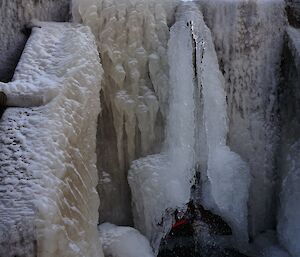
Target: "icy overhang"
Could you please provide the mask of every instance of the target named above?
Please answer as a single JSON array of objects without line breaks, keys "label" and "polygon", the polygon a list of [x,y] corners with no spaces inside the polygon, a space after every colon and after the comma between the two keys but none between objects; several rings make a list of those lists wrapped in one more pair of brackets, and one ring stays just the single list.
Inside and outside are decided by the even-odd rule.
[{"label": "icy overhang", "polygon": [[93,36],[87,27],[65,23],[38,23],[33,29],[15,73],[13,81],[7,84],[0,83],[0,91],[7,93],[9,105],[20,107],[7,109],[2,117],[0,124],[0,256],[103,256],[97,233],[98,208],[99,200],[95,188],[97,183],[96,158],[95,154],[97,117],[100,111],[99,95],[102,69]]}]

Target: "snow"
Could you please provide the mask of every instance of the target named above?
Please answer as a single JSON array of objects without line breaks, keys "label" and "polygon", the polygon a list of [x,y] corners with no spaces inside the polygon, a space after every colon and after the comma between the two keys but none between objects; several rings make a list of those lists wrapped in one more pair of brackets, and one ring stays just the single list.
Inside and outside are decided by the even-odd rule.
[{"label": "snow", "polygon": [[136,230],[134,228],[117,226],[109,223],[104,223],[99,226],[99,233],[100,237],[103,247],[104,253],[106,257],[154,257],[153,252],[148,240]]},{"label": "snow", "polygon": [[[29,39],[17,68],[12,82],[6,84],[0,83],[1,90],[5,91],[12,105],[26,106],[26,108],[8,108],[2,117],[0,124],[0,141],[3,146],[0,151],[1,173],[5,178],[0,180],[0,218],[1,222],[0,249],[0,256],[34,255],[43,256],[88,256],[99,257],[103,255],[97,232],[99,198],[95,189],[97,182],[96,157],[96,130],[97,118],[100,111],[99,95],[102,70],[93,36],[87,27],[65,23],[37,23]],[[22,102],[25,96],[26,103]]]}]

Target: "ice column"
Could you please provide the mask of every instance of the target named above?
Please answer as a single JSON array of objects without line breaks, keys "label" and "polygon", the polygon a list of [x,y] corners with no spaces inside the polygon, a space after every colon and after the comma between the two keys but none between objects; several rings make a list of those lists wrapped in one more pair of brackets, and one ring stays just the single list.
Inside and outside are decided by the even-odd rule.
[{"label": "ice column", "polygon": [[159,151],[164,133],[164,122],[167,102],[168,82],[167,44],[169,36],[168,22],[172,16],[175,1],[137,0],[132,1],[126,0],[74,0],[72,9],[74,20],[90,26],[96,37],[99,52],[101,56],[104,70],[104,75],[102,99],[102,114],[99,119],[98,140],[98,167],[100,178],[100,183],[98,189],[102,203],[100,210],[100,221],[103,221],[126,225],[132,223],[130,201],[130,192],[127,181],[127,171],[131,162],[137,158]]},{"label": "ice column", "polygon": [[176,24],[171,28],[171,34],[168,51],[170,71],[170,106],[167,120],[166,139],[163,153],[135,161],[132,166],[129,175],[129,180],[132,192],[135,223],[140,230],[146,234],[156,249],[162,234],[167,232],[170,220],[169,214],[177,208],[183,208],[190,198],[190,188],[193,182],[193,176],[196,166],[201,165],[202,205],[220,215],[232,226],[235,238],[243,242],[247,241],[247,206],[249,182],[249,169],[246,163],[226,145],[226,138],[228,130],[226,110],[226,97],[224,87],[224,79],[219,69],[218,62],[210,32],[204,23],[202,15],[195,4],[189,3],[180,6],[177,10]]},{"label": "ice column", "polygon": [[157,251],[161,238],[168,232],[172,218],[171,213],[177,208],[185,209],[185,204],[189,201],[193,175],[195,154],[194,148],[195,142],[195,118],[194,114],[195,108],[194,94],[195,88],[195,74],[193,64],[193,43],[190,29],[186,29],[186,22],[180,19],[171,29],[171,34],[168,47],[168,57],[170,69],[170,82],[169,109],[167,117],[166,136],[166,140],[163,147],[163,153],[156,155],[152,155],[133,162],[128,178],[131,187],[134,218],[135,225],[141,232],[147,236],[155,250]]}]

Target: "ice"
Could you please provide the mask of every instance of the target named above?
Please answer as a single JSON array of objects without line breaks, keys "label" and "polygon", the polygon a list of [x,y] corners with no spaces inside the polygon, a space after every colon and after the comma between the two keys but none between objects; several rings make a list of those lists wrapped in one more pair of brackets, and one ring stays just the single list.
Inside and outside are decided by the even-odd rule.
[{"label": "ice", "polygon": [[228,145],[245,160],[249,163],[251,175],[251,181],[249,201],[249,233],[252,238],[268,229],[273,229],[276,225],[276,165],[275,161],[280,132],[279,128],[278,103],[277,89],[281,81],[280,67],[286,21],[284,1],[277,0],[271,1],[225,1],[213,0],[211,1],[201,1],[201,5],[207,25],[211,30],[221,69],[225,78],[225,90],[228,102],[227,109],[229,123]]},{"label": "ice", "polygon": [[285,78],[282,88],[283,92],[281,96],[281,107],[282,127],[280,156],[280,166],[282,181],[279,205],[278,227],[277,227],[279,240],[283,246],[287,249],[292,256],[300,257],[300,249],[299,245],[300,233],[300,224],[299,220],[300,210],[299,206],[300,196],[300,190],[299,186],[300,180],[300,109],[299,101],[300,91],[299,85],[300,71],[300,30],[289,27],[287,30],[287,40],[284,55],[284,59],[289,60],[283,67]]},{"label": "ice", "polygon": [[[233,0],[204,0],[179,4],[174,0],[72,0],[73,22],[89,25],[94,37],[88,28],[76,24],[33,23],[33,31],[11,83],[0,83],[0,90],[7,94],[9,108],[4,114],[0,126],[0,141],[5,147],[0,149],[1,178],[0,183],[0,255],[19,255],[33,252],[36,240],[38,256],[103,256],[96,228],[97,222],[105,221],[135,226],[148,239],[156,255],[161,240],[170,230],[175,209],[185,210],[190,200],[217,216],[231,228],[233,235],[220,238],[211,245],[222,244],[248,252],[249,238],[256,242],[266,231],[273,230],[275,241],[260,240],[259,253],[266,257],[281,256],[299,257],[299,188],[299,73],[299,30],[289,27],[285,36],[287,22],[284,0],[237,1]],[[124,255],[154,256],[149,243],[133,229],[105,224],[100,227],[100,236],[104,241],[104,250],[107,255]],[[98,214],[99,202],[96,185],[102,201]],[[104,74],[99,63],[99,54],[102,60]],[[101,78],[103,90],[99,93]],[[101,103],[102,111],[98,118]]]},{"label": "ice", "polygon": [[230,224],[237,242],[248,242],[247,216],[248,214],[247,206],[250,177],[249,168],[246,162],[243,161],[239,155],[231,151],[226,144],[226,139],[228,131],[226,104],[225,81],[223,76],[219,69],[218,61],[210,31],[205,24],[201,13],[195,4],[190,3],[185,5],[177,12],[181,13],[184,24],[190,22],[190,26],[185,25],[185,29],[189,30],[194,41],[195,48],[194,53],[197,72],[198,95],[201,107],[200,114],[197,118],[197,123],[199,134],[196,136],[200,146],[197,150],[199,155],[206,155],[208,159],[198,156],[197,160],[201,167],[208,167],[201,170],[202,192],[202,205],[223,217]]},{"label": "ice", "polygon": [[102,243],[105,256],[118,257],[154,257],[152,249],[147,239],[136,230],[134,228],[117,226],[109,223],[104,223],[99,226],[99,232],[100,238]]},{"label": "ice", "polygon": [[[113,183],[107,184],[100,184],[98,188],[102,204],[100,208],[100,222],[106,221],[121,225],[128,225],[132,223],[130,192],[127,181],[127,172],[131,162],[139,157],[158,152],[161,144],[160,140],[163,136],[165,115],[167,106],[168,86],[167,44],[169,36],[169,29],[168,24],[172,17],[176,1],[136,0],[73,0],[72,7],[73,18],[75,22],[82,22],[90,27],[94,33],[102,60],[104,72],[102,106],[105,110],[99,120],[98,137],[98,168],[100,178],[103,170],[110,174]],[[115,205],[111,206],[112,201]]]},{"label": "ice", "polygon": [[239,156],[231,151],[226,145],[226,136],[228,132],[224,86],[224,79],[219,69],[218,62],[209,30],[205,25],[202,15],[194,3],[181,5],[177,10],[176,24],[171,29],[168,52],[170,71],[170,104],[166,130],[166,139],[163,149],[165,150],[159,155],[153,155],[133,162],[128,177],[132,192],[134,220],[137,228],[149,238],[153,247],[157,250],[161,238],[168,230],[172,219],[170,215],[176,208],[184,209],[190,198],[190,191],[196,166],[207,167],[201,171],[203,183],[203,204],[223,217],[233,228],[237,240],[247,242],[247,203],[250,178],[248,165]]},{"label": "ice", "polygon": [[288,159],[288,164],[289,172],[283,181],[282,190],[280,197],[280,202],[281,206],[279,220],[278,228],[279,234],[279,238],[281,242],[288,250],[292,255],[297,257],[300,256],[300,249],[299,245],[300,231],[299,220],[300,210],[298,204],[300,200],[300,193],[299,188],[300,178],[300,141],[299,141],[292,145],[287,155]]},{"label": "ice", "polygon": [[37,23],[29,39],[17,68],[12,82],[5,84],[1,83],[1,90],[5,91],[13,106],[26,106],[26,108],[8,108],[1,119],[0,126],[1,157],[0,202],[0,256],[62,256],[66,257],[83,256],[103,257],[97,230],[99,198],[95,189],[98,180],[96,165],[96,135],[97,117],[100,111],[99,96],[102,70],[93,36],[88,27],[66,23]]},{"label": "ice", "polygon": [[189,30],[180,29],[185,25],[181,22],[175,24],[171,29],[171,35],[168,47],[168,57],[170,68],[170,78],[169,111],[167,116],[166,137],[162,154],[153,155],[134,161],[129,172],[128,178],[132,194],[134,221],[135,225],[150,241],[156,252],[162,237],[168,232],[172,218],[172,212],[166,213],[167,209],[174,210],[180,208],[184,209],[186,204],[190,198],[190,189],[194,166],[195,119],[194,115],[195,105],[194,97],[195,77],[192,59],[192,41]]},{"label": "ice", "polygon": [[30,26],[28,26],[32,19],[37,19],[45,21],[66,21],[68,18],[68,10],[69,0],[56,0],[52,1],[46,0],[41,0],[37,1],[33,0],[22,0],[18,1],[2,0],[0,10],[0,24],[1,22],[0,35],[1,40],[0,49],[0,57],[1,61],[0,66],[0,81],[10,81],[14,73],[14,70],[22,53],[23,48],[30,33]]}]

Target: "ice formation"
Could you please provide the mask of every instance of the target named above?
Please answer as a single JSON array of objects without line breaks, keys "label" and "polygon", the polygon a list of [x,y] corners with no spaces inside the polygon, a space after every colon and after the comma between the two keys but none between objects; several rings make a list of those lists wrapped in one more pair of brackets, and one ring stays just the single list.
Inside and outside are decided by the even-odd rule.
[{"label": "ice formation", "polygon": [[[202,196],[204,205],[209,209],[213,210],[225,219],[231,226],[234,232],[237,241],[248,241],[247,217],[248,213],[247,207],[250,178],[249,168],[247,163],[243,161],[239,155],[231,151],[226,144],[226,138],[229,131],[226,108],[225,80],[220,70],[216,53],[210,30],[205,24],[201,13],[198,9],[196,5],[190,4],[184,10],[184,23],[191,21],[191,32],[195,42],[195,53],[197,74],[198,92],[202,115],[196,123],[200,124],[198,138],[200,147],[197,154],[207,156],[207,160],[203,162],[203,157],[198,157],[201,168]],[[207,166],[207,170],[202,168]]]},{"label": "ice formation", "polygon": [[[28,255],[49,256],[123,256],[152,257],[157,253],[161,240],[170,230],[175,209],[185,210],[187,203],[191,200],[210,214],[219,217],[234,235],[219,236],[217,241],[203,243],[238,249],[252,256],[275,257],[300,256],[299,200],[300,118],[299,96],[300,60],[300,30],[287,26],[285,7],[298,6],[297,1],[271,0],[246,1],[226,0],[202,0],[185,3],[175,0],[72,0],[73,21],[90,27],[72,24],[36,23],[11,83],[0,83],[0,91],[7,93],[9,107],[5,112],[0,123],[0,143],[5,146],[0,149],[0,256]],[[46,1],[22,1],[15,6],[32,6],[30,12],[20,12],[20,19],[28,20],[41,3],[47,5]],[[97,227],[98,222],[112,222],[119,225],[134,225],[139,231],[106,223]],[[298,26],[298,11],[294,8],[292,25]],[[202,239],[201,228],[194,233],[198,244]],[[15,10],[14,3],[4,0],[4,6]],[[204,221],[202,212],[192,226]],[[45,11],[40,17],[54,17]],[[99,201],[96,186],[102,202],[98,213]],[[0,30],[1,36],[7,28],[3,26]]]},{"label": "ice formation", "polygon": [[251,175],[251,182],[249,202],[249,226],[251,238],[263,231],[274,228],[276,223],[276,183],[275,154],[277,149],[279,136],[277,89],[281,79],[280,66],[284,34],[286,24],[285,7],[284,1],[277,0],[271,1],[225,1],[214,0],[210,1],[200,1],[208,27],[211,29],[221,69],[225,77],[225,90],[228,102],[227,109],[229,121],[229,128],[228,143],[232,150],[241,155],[243,159],[249,163]]},{"label": "ice formation", "polygon": [[103,255],[97,232],[99,198],[95,188],[97,184],[96,153],[95,155],[97,117],[100,111],[99,94],[102,70],[93,36],[87,27],[65,23],[37,23],[29,39],[17,68],[12,82],[6,84],[0,83],[1,91],[5,91],[13,105],[22,105],[26,99],[26,108],[8,108],[2,117],[0,125],[1,158],[0,201],[0,256],[62,256],[66,257],[83,256],[101,257]]},{"label": "ice formation", "polygon": [[136,230],[134,228],[117,226],[109,223],[104,223],[99,226],[99,232],[100,238],[102,243],[105,256],[118,257],[154,257],[153,252],[148,240]]},{"label": "ice formation", "polygon": [[128,178],[132,192],[135,225],[149,238],[155,250],[161,238],[170,227],[167,210],[185,207],[191,196],[190,189],[192,185],[195,170],[200,164],[203,191],[202,200],[207,208],[213,210],[229,222],[233,228],[237,240],[247,242],[247,207],[248,191],[250,180],[248,166],[238,155],[232,152],[226,144],[226,136],[228,132],[224,86],[224,78],[219,70],[217,58],[209,30],[204,23],[202,15],[195,4],[190,3],[178,6],[176,22],[172,28],[169,44],[170,86],[170,104],[166,130],[166,140],[163,153],[159,155],[153,155],[133,162]]},{"label": "ice formation", "polygon": [[194,115],[195,107],[194,95],[195,85],[195,78],[193,62],[192,40],[189,30],[181,29],[182,22],[171,28],[171,35],[169,43],[168,53],[170,69],[170,94],[169,99],[170,103],[166,129],[166,141],[163,147],[164,149],[162,153],[157,155],[153,155],[134,161],[129,172],[128,178],[132,194],[134,220],[135,226],[147,236],[155,250],[157,251],[161,238],[169,231],[171,218],[170,213],[165,213],[168,209],[185,208],[185,204],[190,200],[190,193],[191,181],[193,177],[194,163],[195,119]]},{"label": "ice formation", "polygon": [[103,111],[99,120],[98,139],[98,163],[99,175],[101,179],[103,172],[110,175],[111,183],[100,183],[98,188],[101,200],[100,215],[100,220],[124,225],[132,223],[130,197],[130,192],[127,181],[127,171],[131,161],[156,151],[163,134],[163,125],[165,118],[168,89],[168,77],[167,44],[169,36],[168,21],[173,12],[176,1],[135,0],[73,0],[72,9],[74,21],[83,23],[90,26],[96,37],[97,44],[102,60],[104,72],[102,106]]},{"label": "ice formation", "polygon": [[299,222],[300,210],[299,206],[300,196],[300,117],[300,101],[299,103],[300,89],[299,85],[300,77],[300,30],[289,27],[287,30],[287,43],[285,49],[284,58],[289,61],[283,67],[285,78],[286,78],[282,86],[283,92],[281,103],[281,108],[282,126],[280,167],[282,172],[282,181],[279,205],[278,230],[279,239],[283,246],[289,251],[292,256],[300,256],[300,249],[299,245],[300,233],[300,226]]},{"label": "ice formation", "polygon": [[300,214],[300,209],[298,204],[300,201],[300,186],[299,188],[300,180],[300,140],[291,145],[286,154],[287,159],[285,164],[287,173],[283,181],[282,187],[282,191],[280,195],[280,211],[278,227],[279,237],[280,241],[293,256],[300,256],[300,248],[299,244],[300,232],[299,218]]}]

